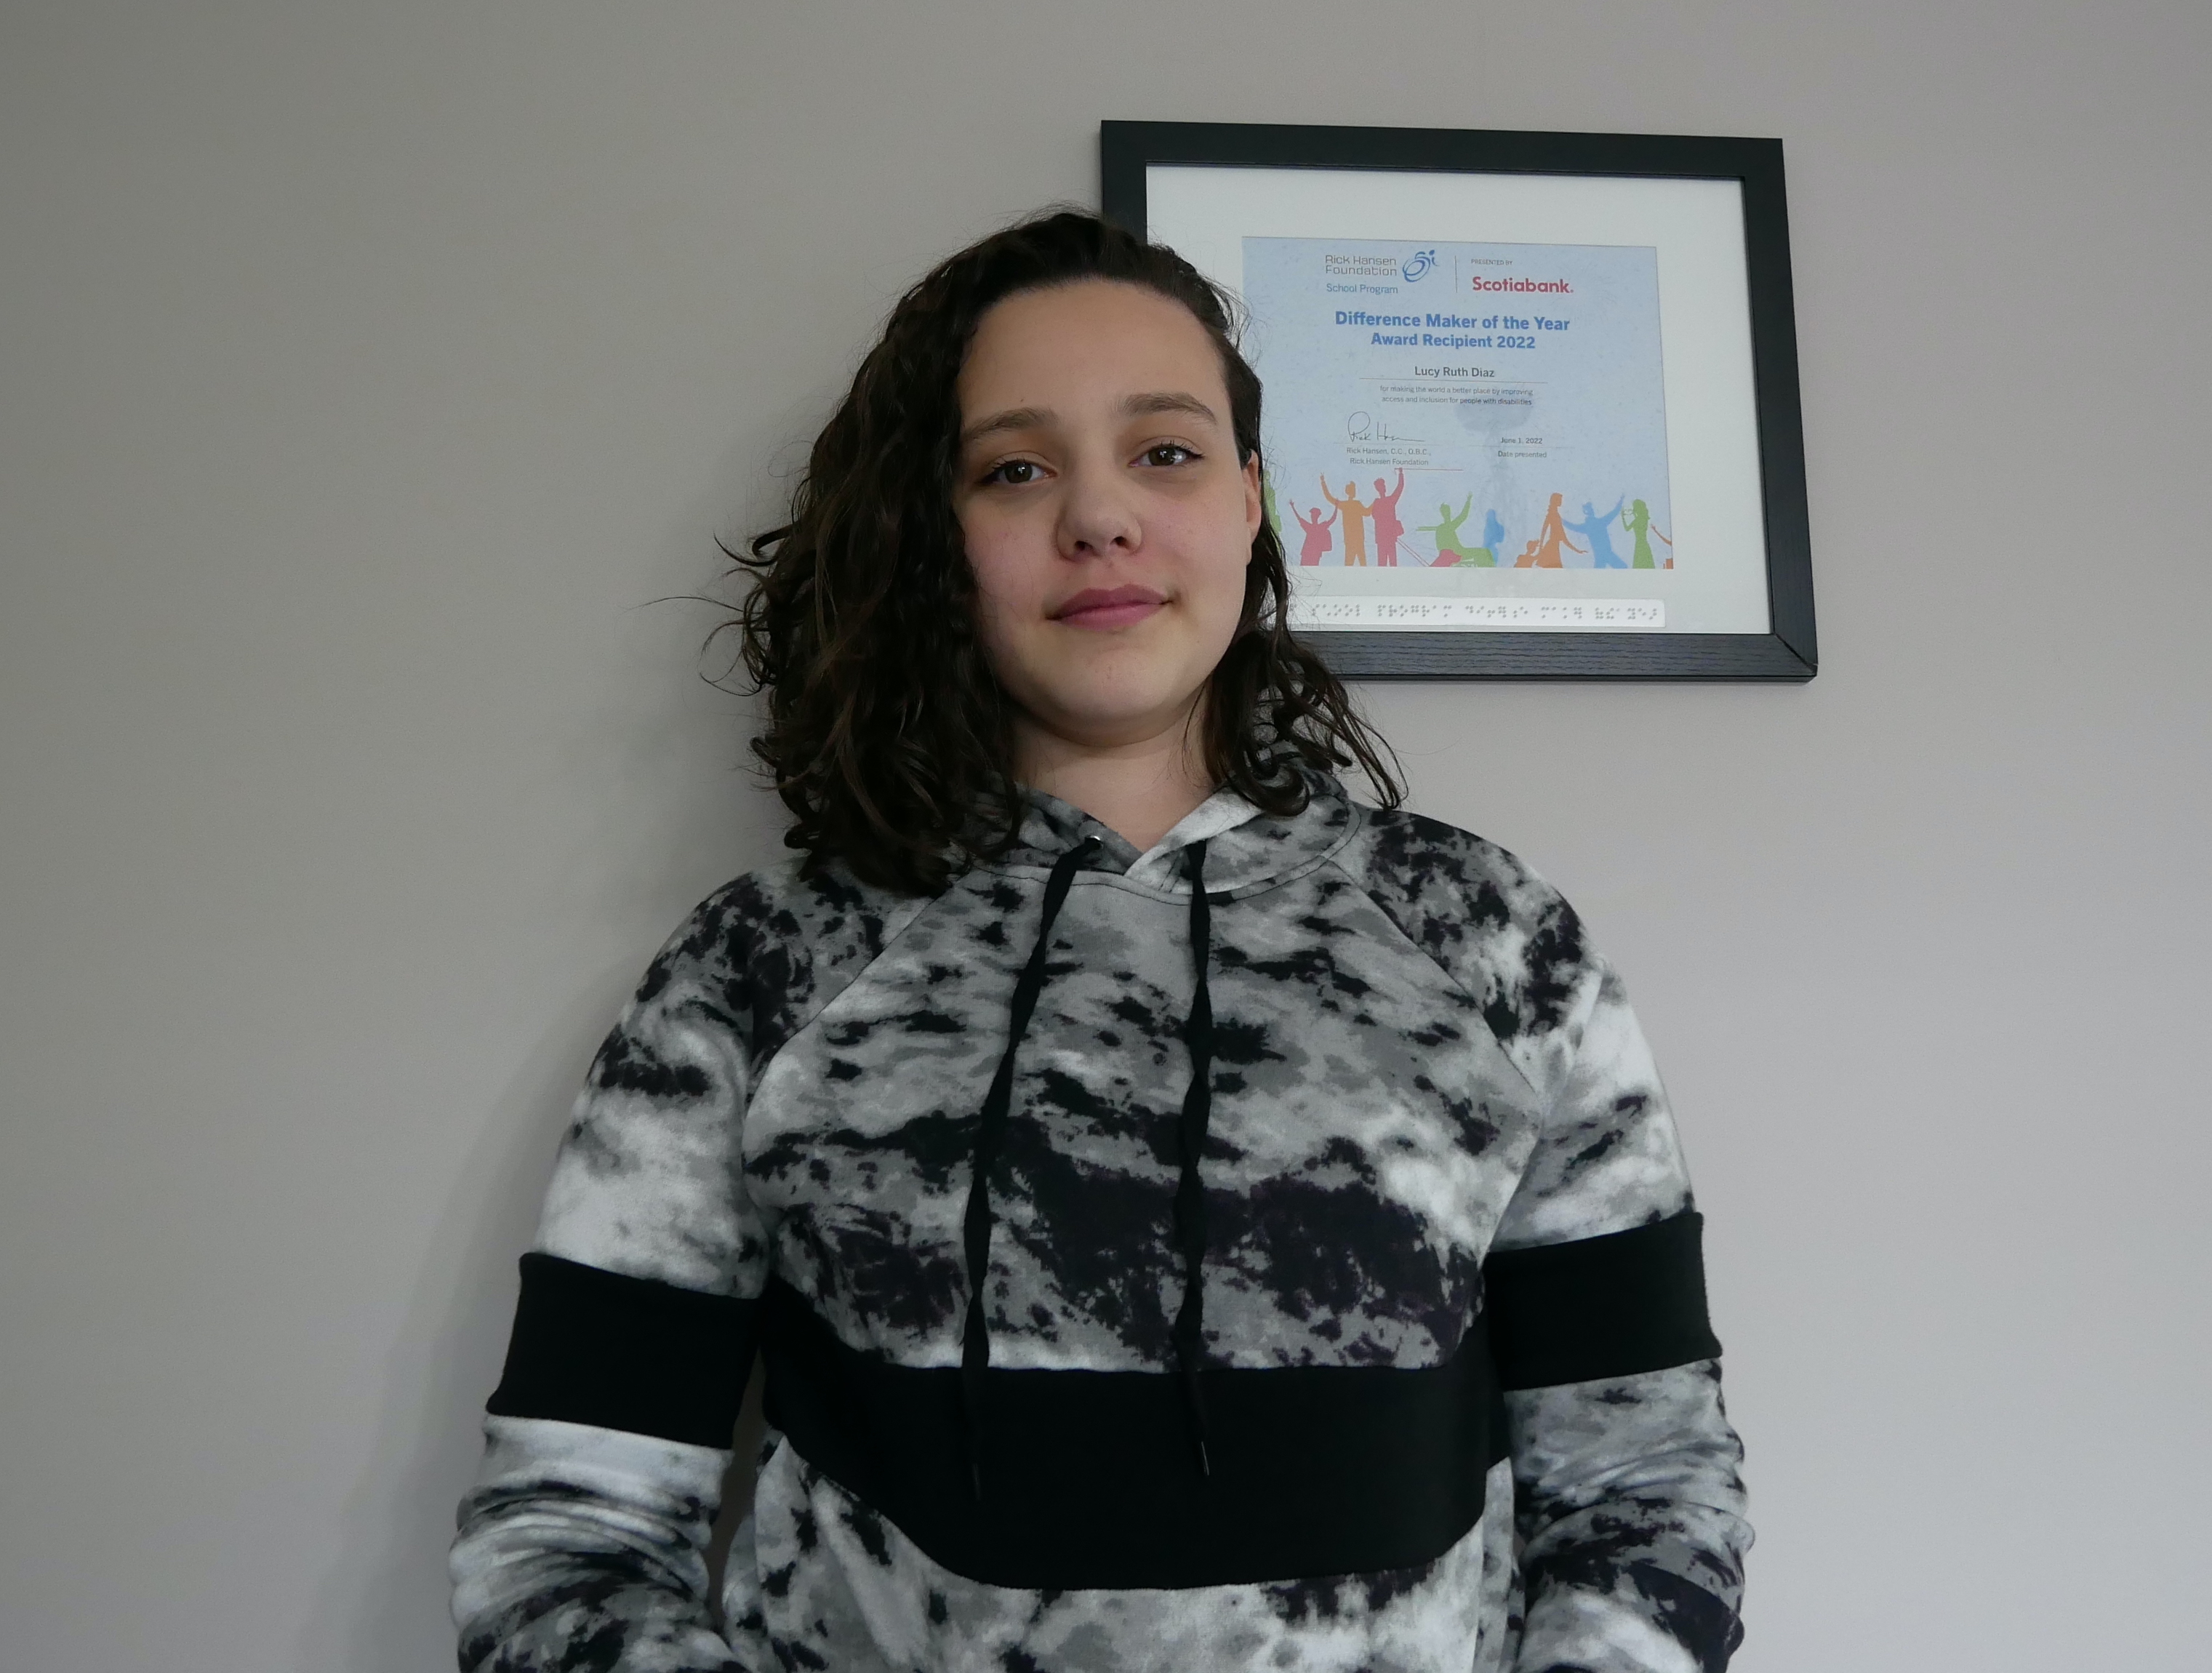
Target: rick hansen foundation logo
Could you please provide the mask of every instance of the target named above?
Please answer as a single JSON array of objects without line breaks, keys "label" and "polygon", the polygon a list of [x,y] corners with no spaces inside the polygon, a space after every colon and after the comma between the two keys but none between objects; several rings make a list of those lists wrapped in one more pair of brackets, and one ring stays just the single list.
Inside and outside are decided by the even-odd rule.
[{"label": "rick hansen foundation logo", "polygon": [[1417,282],[1429,275],[1437,266],[1435,250],[1430,249],[1418,252],[1401,264],[1401,271],[1403,280],[1408,283]]}]

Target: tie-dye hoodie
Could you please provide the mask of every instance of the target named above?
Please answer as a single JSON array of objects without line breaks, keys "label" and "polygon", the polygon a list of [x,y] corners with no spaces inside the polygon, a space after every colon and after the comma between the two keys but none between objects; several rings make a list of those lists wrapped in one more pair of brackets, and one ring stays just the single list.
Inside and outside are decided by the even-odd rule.
[{"label": "tie-dye hoodie", "polygon": [[[595,1063],[556,1168],[453,1560],[464,1669],[682,1670],[1429,1673],[1718,1670],[1734,1648],[1748,1526],[1704,1300],[1696,1215],[1662,1088],[1620,983],[1560,896],[1494,845],[1422,817],[1365,808],[1318,776],[1307,811],[1284,819],[1218,793],[1146,854],[1066,804],[1036,796],[1014,851],[925,900],[783,866],[743,876],[708,900],[659,955]],[[765,1364],[769,1433],[717,1599],[705,1555],[742,1390],[757,1353]]]}]

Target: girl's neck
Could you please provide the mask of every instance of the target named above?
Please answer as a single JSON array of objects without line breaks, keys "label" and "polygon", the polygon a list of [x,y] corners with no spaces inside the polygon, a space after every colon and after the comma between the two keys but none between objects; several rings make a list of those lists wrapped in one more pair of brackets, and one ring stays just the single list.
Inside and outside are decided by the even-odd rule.
[{"label": "girl's neck", "polygon": [[1145,852],[1212,794],[1215,787],[1205,769],[1200,727],[1196,712],[1152,736],[1109,746],[1077,743],[1049,732],[1024,718],[1016,720],[1017,763],[1022,782],[1075,806]]}]

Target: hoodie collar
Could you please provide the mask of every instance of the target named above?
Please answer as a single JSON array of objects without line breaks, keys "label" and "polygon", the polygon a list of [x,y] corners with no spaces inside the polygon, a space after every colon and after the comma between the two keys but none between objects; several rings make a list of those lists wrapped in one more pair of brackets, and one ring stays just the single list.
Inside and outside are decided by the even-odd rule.
[{"label": "hoodie collar", "polygon": [[1359,826],[1361,810],[1333,775],[1304,768],[1310,799],[1304,811],[1285,817],[1266,814],[1229,787],[1218,790],[1142,854],[1126,839],[1068,803],[1040,791],[1030,790],[1024,821],[1012,849],[988,869],[1019,873],[1045,870],[1085,836],[1094,836],[1099,844],[1085,870],[1114,875],[1165,896],[1188,894],[1182,855],[1194,843],[1208,843],[1206,872],[1209,894],[1233,894],[1290,878],[1319,864],[1351,837]]}]

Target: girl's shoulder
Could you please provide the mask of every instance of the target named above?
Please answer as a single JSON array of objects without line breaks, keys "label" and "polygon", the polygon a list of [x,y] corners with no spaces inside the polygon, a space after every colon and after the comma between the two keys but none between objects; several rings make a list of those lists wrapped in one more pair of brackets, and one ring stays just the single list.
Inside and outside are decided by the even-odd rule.
[{"label": "girl's shoulder", "polygon": [[755,1058],[765,1057],[877,957],[927,900],[868,886],[839,866],[813,867],[795,858],[742,874],[704,898],[666,941],[647,971],[637,996],[642,1003],[671,985],[690,989],[748,1035]]},{"label": "girl's shoulder", "polygon": [[1581,1008],[1604,968],[1575,910],[1558,889],[1516,855],[1487,838],[1405,809],[1368,809],[1358,834],[1339,852],[1337,864],[1414,944],[1477,997],[1493,1031],[1504,1040],[1556,1031]]}]

